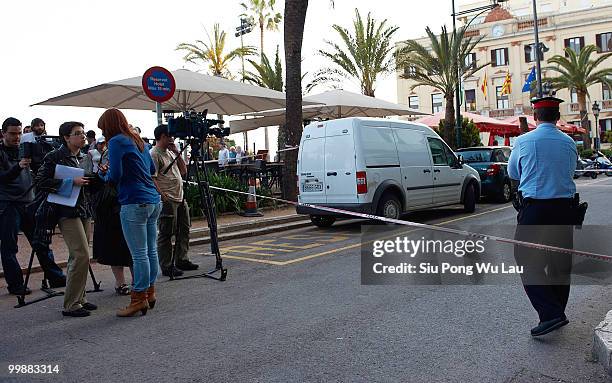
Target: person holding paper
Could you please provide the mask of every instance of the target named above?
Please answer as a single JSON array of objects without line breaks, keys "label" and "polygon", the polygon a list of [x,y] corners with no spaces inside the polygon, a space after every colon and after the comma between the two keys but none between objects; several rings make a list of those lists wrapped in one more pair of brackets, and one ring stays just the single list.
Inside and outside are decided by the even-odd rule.
[{"label": "person holding paper", "polygon": [[[90,258],[88,241],[89,215],[86,205],[84,187],[90,184],[90,179],[83,176],[84,172],[78,167],[83,159],[81,149],[85,144],[84,124],[72,121],[63,123],[58,130],[63,143],[61,147],[49,153],[37,173],[36,180],[40,191],[51,193],[48,201],[55,200],[55,210],[57,215],[59,228],[69,251],[69,255],[67,271],[67,283],[64,298],[64,308],[62,312],[63,316],[80,317],[89,316],[91,311],[97,309],[97,306],[86,301],[85,290]],[[60,173],[69,174],[72,167],[72,173],[81,175],[67,178],[59,177]],[[73,191],[79,190],[74,206],[72,207]]]},{"label": "person holding paper", "polygon": [[155,172],[155,165],[143,140],[129,125],[123,113],[117,109],[107,109],[97,123],[107,141],[109,154],[109,166],[100,165],[100,172],[105,173],[104,179],[116,185],[118,189],[118,198],[121,205],[120,216],[121,224],[133,262],[133,286],[130,305],[116,313],[118,317],[134,316],[139,313],[145,315],[148,309],[154,307],[156,301],[155,284],[158,273],[157,234],[157,222],[161,211],[160,194],[153,181],[152,176]]}]

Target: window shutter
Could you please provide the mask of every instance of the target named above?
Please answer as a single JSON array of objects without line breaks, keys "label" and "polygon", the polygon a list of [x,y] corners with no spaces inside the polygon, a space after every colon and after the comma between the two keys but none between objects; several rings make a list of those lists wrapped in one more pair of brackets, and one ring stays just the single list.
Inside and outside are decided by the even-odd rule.
[{"label": "window shutter", "polygon": [[504,61],[505,59],[504,65],[508,65],[509,63],[509,52],[508,48],[504,48]]},{"label": "window shutter", "polygon": [[570,39],[564,39],[564,46],[565,48],[569,47],[569,43]]},{"label": "window shutter", "polygon": [[497,66],[496,55],[496,50],[491,50],[491,58],[492,66],[495,67]]},{"label": "window shutter", "polygon": [[579,39],[580,43],[580,50],[582,50],[585,46],[585,42],[584,37],[580,37]]},{"label": "window shutter", "polygon": [[596,42],[597,50],[600,54],[603,50],[601,39],[602,34],[596,34]]}]

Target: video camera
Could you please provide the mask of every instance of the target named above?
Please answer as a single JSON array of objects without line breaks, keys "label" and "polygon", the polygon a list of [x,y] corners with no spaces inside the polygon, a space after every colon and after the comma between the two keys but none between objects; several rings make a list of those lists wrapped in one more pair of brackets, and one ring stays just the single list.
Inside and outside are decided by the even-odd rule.
[{"label": "video camera", "polygon": [[21,143],[19,152],[20,158],[27,158],[31,159],[31,165],[34,170],[41,165],[46,154],[60,147],[61,145],[61,140],[59,136],[52,136],[44,135],[42,136],[35,137],[35,142],[25,142]]},{"label": "video camera", "polygon": [[197,138],[204,139],[208,136],[215,136],[219,138],[227,136],[231,133],[229,128],[212,127],[218,124],[223,124],[224,120],[210,119],[206,118],[208,110],[207,109],[200,113],[193,111],[184,112],[183,116],[177,117],[168,117],[168,132],[170,136],[177,138]]}]

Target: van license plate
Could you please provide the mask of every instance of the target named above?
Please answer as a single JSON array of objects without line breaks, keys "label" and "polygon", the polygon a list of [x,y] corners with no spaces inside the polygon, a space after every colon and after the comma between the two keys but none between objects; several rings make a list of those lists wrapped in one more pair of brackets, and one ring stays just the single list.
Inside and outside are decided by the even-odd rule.
[{"label": "van license plate", "polygon": [[303,187],[303,191],[306,192],[319,192],[323,191],[323,184],[319,182],[320,183],[304,183]]}]

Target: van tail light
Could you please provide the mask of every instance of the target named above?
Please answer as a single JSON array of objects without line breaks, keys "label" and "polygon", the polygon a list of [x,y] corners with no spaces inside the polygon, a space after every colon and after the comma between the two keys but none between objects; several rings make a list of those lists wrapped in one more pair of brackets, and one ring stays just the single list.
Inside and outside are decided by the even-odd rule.
[{"label": "van tail light", "polygon": [[367,183],[366,172],[364,171],[357,171],[356,174],[357,194],[367,194]]},{"label": "van tail light", "polygon": [[487,169],[487,175],[489,176],[493,176],[498,174],[501,170],[501,165],[497,164],[491,164]]}]

